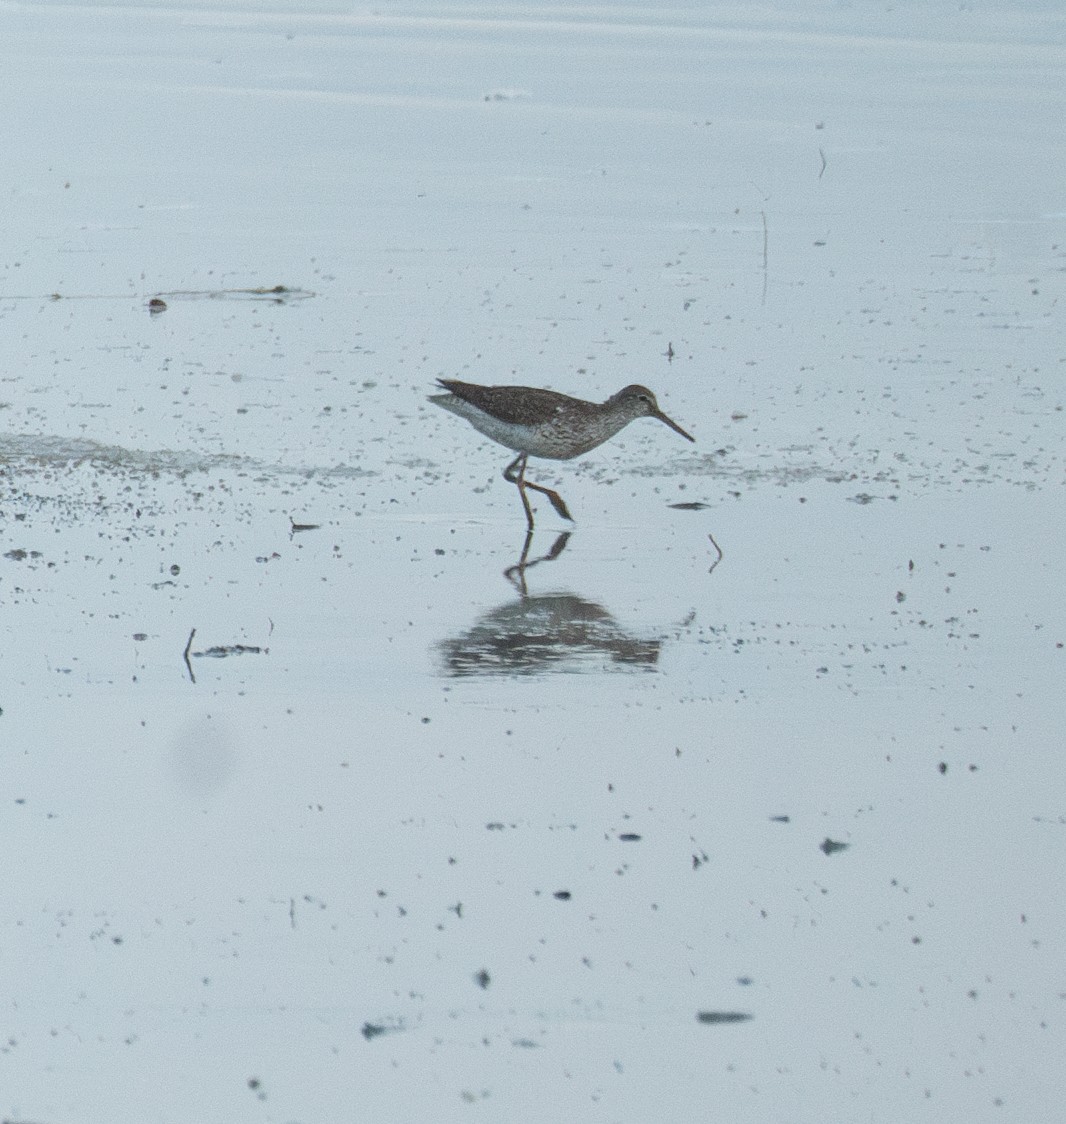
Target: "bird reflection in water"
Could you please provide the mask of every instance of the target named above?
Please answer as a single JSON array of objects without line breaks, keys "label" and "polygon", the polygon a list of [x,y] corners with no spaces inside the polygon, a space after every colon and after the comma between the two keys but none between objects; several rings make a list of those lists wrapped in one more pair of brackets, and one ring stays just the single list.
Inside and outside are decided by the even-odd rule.
[{"label": "bird reflection in water", "polygon": [[530,560],[529,553],[533,540],[533,531],[529,530],[526,534],[522,551],[518,562],[504,571],[504,575],[515,587],[522,597],[528,597],[528,591],[525,579],[526,570],[541,563],[555,561],[564,551],[572,533],[568,531],[560,533],[556,538],[550,550],[543,556]]},{"label": "bird reflection in water", "polygon": [[437,646],[447,675],[455,676],[490,675],[532,675],[552,670],[572,671],[602,669],[655,670],[663,640],[636,636],[626,631],[602,605],[566,592],[529,595],[524,574],[532,567],[559,559],[571,535],[567,531],[558,536],[545,556],[529,559],[533,533],[527,534],[519,561],[504,573],[519,593],[519,598],[484,614],[468,631]]}]

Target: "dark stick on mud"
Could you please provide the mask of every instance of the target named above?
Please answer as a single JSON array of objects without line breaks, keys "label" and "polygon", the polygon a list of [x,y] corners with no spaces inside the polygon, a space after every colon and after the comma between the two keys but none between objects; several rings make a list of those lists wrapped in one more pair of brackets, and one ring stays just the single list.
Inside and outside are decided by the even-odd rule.
[{"label": "dark stick on mud", "polygon": [[183,658],[191,681],[194,683],[196,682],[190,659],[191,646],[197,629],[193,628],[190,633],[183,654]]},{"label": "dark stick on mud", "polygon": [[709,533],[708,538],[716,553],[716,558],[709,570],[708,573],[712,573],[713,571],[722,560],[724,556],[722,551],[715,539],[713,535]]}]

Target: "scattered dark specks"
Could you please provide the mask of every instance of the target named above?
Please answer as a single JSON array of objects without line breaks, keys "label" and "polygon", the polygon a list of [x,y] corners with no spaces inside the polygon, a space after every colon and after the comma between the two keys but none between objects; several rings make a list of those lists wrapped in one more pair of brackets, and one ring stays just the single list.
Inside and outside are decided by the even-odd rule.
[{"label": "scattered dark specks", "polygon": [[491,983],[491,976],[487,970],[482,969],[475,973],[472,978],[477,985],[483,990],[487,990]]},{"label": "scattered dark specks", "polygon": [[28,550],[21,548],[16,548],[4,553],[3,557],[13,561],[23,561],[27,559],[36,559],[42,557],[41,552],[34,550]]},{"label": "scattered dark specks", "polygon": [[572,895],[570,891],[566,890],[558,890],[553,893],[554,898],[561,901],[567,901],[571,900]]},{"label": "scattered dark specks", "polygon": [[838,852],[849,848],[850,844],[844,842],[836,841],[826,837],[820,845],[820,849],[828,856]]},{"label": "scattered dark specks", "polygon": [[191,652],[190,656],[201,658],[225,658],[231,656],[247,654],[269,654],[269,649],[241,644],[213,646],[202,651]]},{"label": "scattered dark specks", "polygon": [[749,1013],[736,1011],[699,1011],[697,1015],[697,1022],[706,1025],[715,1025],[739,1023],[751,1020],[753,1016]]},{"label": "scattered dark specks", "polygon": [[684,511],[698,511],[707,509],[710,505],[700,501],[688,501],[669,504],[668,506],[672,509]]},{"label": "scattered dark specks", "polygon": [[634,842],[641,841],[642,837],[639,833],[626,832],[619,834],[618,839],[623,842]]}]

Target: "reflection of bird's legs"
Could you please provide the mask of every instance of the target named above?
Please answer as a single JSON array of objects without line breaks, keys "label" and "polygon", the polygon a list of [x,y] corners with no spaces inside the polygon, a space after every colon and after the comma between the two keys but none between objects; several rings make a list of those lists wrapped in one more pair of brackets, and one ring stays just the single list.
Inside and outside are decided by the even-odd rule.
[{"label": "reflection of bird's legs", "polygon": [[542,562],[550,562],[556,560],[563,551],[572,533],[568,531],[560,532],[548,553],[542,557],[529,560],[529,553],[533,539],[533,530],[527,530],[520,558],[515,564],[504,571],[504,575],[515,587],[523,597],[528,595],[525,579],[525,573],[526,569]]},{"label": "reflection of bird's legs", "polygon": [[528,562],[528,555],[533,539],[533,531],[531,527],[527,531],[519,561],[504,571],[504,575],[515,587],[522,597],[526,597],[528,593],[525,580],[525,572]]},{"label": "reflection of bird's legs", "polygon": [[504,479],[518,486],[527,518],[528,529],[532,530],[534,526],[533,513],[525,493],[527,488],[539,492],[547,497],[558,514],[569,521],[574,522],[566,504],[558,493],[544,486],[525,480],[525,469],[529,454],[521,453],[503,472]]}]

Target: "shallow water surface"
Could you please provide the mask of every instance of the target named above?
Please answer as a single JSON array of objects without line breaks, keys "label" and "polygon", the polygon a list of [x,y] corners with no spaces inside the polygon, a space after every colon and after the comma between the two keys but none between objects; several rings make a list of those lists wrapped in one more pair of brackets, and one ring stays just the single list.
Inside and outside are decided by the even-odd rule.
[{"label": "shallow water surface", "polygon": [[[0,5],[0,111],[11,126],[0,284],[0,580],[5,642],[0,651],[0,839],[10,870],[1,936],[0,1113],[11,1120],[124,1121],[378,1119],[690,1120],[708,1105],[729,1120],[1047,1120],[1061,1055],[1062,674],[1066,625],[1058,567],[1064,504],[1062,98],[1066,66],[1053,15],[1033,6],[734,10],[411,7],[398,12],[218,2],[201,7]],[[646,383],[697,444],[642,420],[577,462],[535,462],[535,479],[562,492],[574,525],[542,503],[530,538],[503,450],[426,401],[440,377],[544,386],[599,401],[629,382]]]}]

